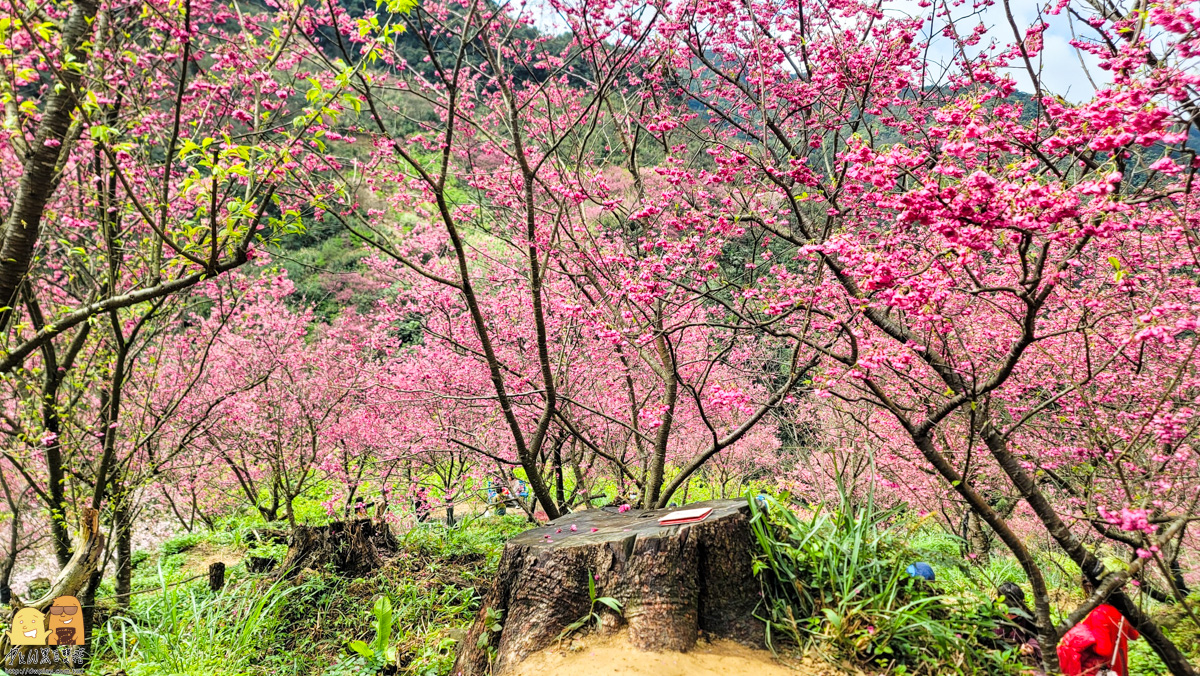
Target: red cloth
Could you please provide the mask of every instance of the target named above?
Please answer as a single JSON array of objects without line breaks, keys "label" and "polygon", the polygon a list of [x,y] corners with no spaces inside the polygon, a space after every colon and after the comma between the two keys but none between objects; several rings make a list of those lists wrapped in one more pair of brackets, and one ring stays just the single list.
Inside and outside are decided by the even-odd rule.
[{"label": "red cloth", "polygon": [[1128,676],[1128,640],[1136,640],[1140,636],[1113,606],[1102,604],[1095,609],[1080,623],[1071,629],[1064,635],[1057,648],[1062,671],[1065,676],[1092,676],[1110,668],[1121,676]]}]

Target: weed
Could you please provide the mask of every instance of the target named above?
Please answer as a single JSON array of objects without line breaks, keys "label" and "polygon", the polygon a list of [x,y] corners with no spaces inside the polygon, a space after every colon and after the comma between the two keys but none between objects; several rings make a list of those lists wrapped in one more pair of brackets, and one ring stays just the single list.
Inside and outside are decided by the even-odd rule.
[{"label": "weed", "polygon": [[937,588],[903,572],[915,557],[893,530],[899,511],[879,509],[872,500],[853,505],[843,493],[837,505],[820,505],[804,520],[778,502],[764,510],[750,499],[752,531],[759,547],[753,568],[763,585],[765,618],[770,645],[775,646],[780,635],[803,647],[813,648],[835,659],[910,674],[986,674],[1017,673],[1016,652],[990,650],[983,644],[993,636],[1001,615],[990,599],[939,595]]},{"label": "weed", "polygon": [[588,586],[590,601],[590,605],[588,614],[566,626],[556,639],[559,641],[590,623],[594,623],[598,629],[602,619],[597,609],[597,603],[602,604],[619,615],[622,611],[621,604],[613,597],[598,597],[595,582],[595,575],[589,571],[588,576]]},{"label": "weed", "polygon": [[178,554],[184,552],[193,548],[201,542],[204,538],[204,534],[200,532],[191,532],[179,535],[165,541],[161,546],[161,551],[164,556],[168,556]]},{"label": "weed", "polygon": [[393,631],[393,608],[389,599],[384,595],[376,600],[372,610],[374,637],[370,643],[359,640],[349,642],[348,647],[360,656],[368,668],[378,671],[396,664],[397,654],[396,647],[391,642]]}]

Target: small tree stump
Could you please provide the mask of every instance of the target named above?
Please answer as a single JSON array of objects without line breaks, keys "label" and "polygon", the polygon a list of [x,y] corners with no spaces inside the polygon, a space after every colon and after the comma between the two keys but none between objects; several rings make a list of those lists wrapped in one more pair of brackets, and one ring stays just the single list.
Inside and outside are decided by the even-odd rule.
[{"label": "small tree stump", "polygon": [[223,588],[225,580],[225,564],[222,562],[213,562],[208,569],[208,583],[211,591],[216,592]]},{"label": "small tree stump", "polygon": [[[752,615],[760,598],[760,584],[753,578],[748,505],[740,499],[689,504],[686,508],[713,507],[713,512],[701,523],[661,527],[657,519],[676,510],[634,510],[621,514],[597,509],[564,516],[543,527],[515,536],[505,547],[493,586],[484,599],[480,614],[460,648],[453,673],[465,676],[482,676],[489,673],[489,650],[495,650],[495,673],[502,673],[532,654],[553,644],[565,628],[593,611],[588,584],[589,575],[595,579],[597,597],[614,597],[623,605],[620,617],[599,603],[594,609],[602,615],[604,631],[613,631],[627,623],[631,643],[640,650],[685,651],[695,646],[699,631],[761,647],[765,627]],[[502,631],[492,632],[487,629],[488,612],[501,612]]]},{"label": "small tree stump", "polygon": [[398,543],[387,524],[369,519],[358,519],[351,521],[338,521],[319,527],[299,526],[293,531],[286,557],[280,566],[281,576],[291,576],[306,568],[320,569],[329,565],[343,575],[354,577],[360,576],[382,567],[384,557],[398,550]]}]

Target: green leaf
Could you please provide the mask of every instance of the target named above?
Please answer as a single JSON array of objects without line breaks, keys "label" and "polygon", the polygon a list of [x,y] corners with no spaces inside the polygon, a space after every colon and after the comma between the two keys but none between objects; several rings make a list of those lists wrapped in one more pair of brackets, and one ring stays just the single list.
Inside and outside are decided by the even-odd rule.
[{"label": "green leaf", "polygon": [[620,602],[616,599],[611,597],[601,597],[596,599],[595,601],[603,604],[611,609],[615,612],[620,613],[622,609]]},{"label": "green leaf", "polygon": [[376,634],[373,644],[373,651],[378,654],[384,654],[392,636],[393,628],[393,610],[390,600],[385,596],[381,596],[374,604],[373,613],[375,617],[375,628]]},{"label": "green leaf", "polygon": [[364,642],[360,640],[350,641],[348,645],[349,648],[365,658],[369,659],[374,656],[374,651]]},{"label": "green leaf", "polygon": [[584,626],[592,617],[589,615],[566,626],[558,636],[559,641]]}]

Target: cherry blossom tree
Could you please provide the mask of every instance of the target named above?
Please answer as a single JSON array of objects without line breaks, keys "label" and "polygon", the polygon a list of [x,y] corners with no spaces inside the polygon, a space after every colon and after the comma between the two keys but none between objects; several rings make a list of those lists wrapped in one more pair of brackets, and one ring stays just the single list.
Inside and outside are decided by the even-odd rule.
[{"label": "cherry blossom tree", "polygon": [[[12,490],[33,492],[47,515],[58,565],[66,566],[73,549],[68,534],[73,506],[101,508],[117,533],[128,533],[133,489],[126,471],[152,465],[144,438],[127,438],[122,412],[126,387],[142,374],[144,352],[185,315],[179,296],[254,259],[262,238],[301,227],[301,215],[321,206],[307,196],[329,182],[326,167],[337,160],[321,138],[357,102],[338,81],[344,73],[305,70],[320,49],[310,34],[334,19],[322,8],[290,6],[243,14],[236,2],[14,2],[4,5],[0,33],[1,97],[6,111],[0,135],[0,299],[0,372],[4,378],[4,456],[21,481]],[[119,535],[106,555],[129,544]]]},{"label": "cherry blossom tree", "polygon": [[[970,14],[959,21],[952,6],[934,5],[928,18],[897,15],[853,2],[815,8],[771,3],[682,3],[666,6],[656,53],[669,55],[670,64],[646,73],[659,95],[642,118],[669,151],[664,163],[680,162],[689,142],[705,145],[714,165],[682,173],[680,180],[706,186],[736,185],[735,197],[648,202],[662,228],[723,233],[717,245],[687,252],[717,267],[745,231],[778,238],[749,264],[771,271],[737,290],[763,300],[750,319],[768,327],[781,310],[811,303],[815,333],[801,339],[822,358],[812,392],[882,409],[896,421],[892,442],[910,448],[1014,554],[1033,586],[1043,645],[1056,644],[1043,573],[1028,546],[986,491],[998,484],[1025,502],[1043,531],[1101,590],[1070,616],[1070,624],[1106,597],[1139,629],[1175,673],[1193,673],[1180,653],[1122,589],[1130,577],[1184,531],[1196,495],[1172,494],[1173,478],[1193,476],[1194,456],[1188,446],[1195,284],[1191,277],[1195,155],[1186,145],[1195,109],[1194,12],[1167,2],[1143,14],[1101,13],[1059,2],[1049,14],[1081,16],[1100,41],[1075,47],[1096,55],[1112,80],[1082,104],[1069,104],[1044,87],[1037,59],[1046,22],[1017,26],[1006,3],[1007,41]],[[1129,544],[1131,559],[1123,570],[1105,571],[1091,541],[1094,532]],[[940,69],[924,55],[939,38],[956,46],[954,63]],[[1019,96],[1009,66],[1030,77],[1032,97]],[[659,246],[663,265],[679,257],[673,241]],[[774,331],[795,330],[795,316],[774,323]],[[1131,422],[1099,428],[1109,416]]]},{"label": "cherry blossom tree", "polygon": [[[1149,562],[1173,557],[1193,512],[1195,491],[1177,490],[1193,474],[1191,380],[1196,302],[1192,254],[1195,154],[1186,144],[1195,120],[1195,14],[1170,1],[1134,13],[1061,1],[1024,27],[1005,3],[996,28],[962,5],[919,3],[927,17],[872,4],[682,3],[552,6],[571,33],[568,45],[523,35],[526,17],[470,2],[423,6],[408,22],[429,59],[420,65],[387,55],[399,75],[392,81],[357,81],[377,126],[371,189],[439,226],[391,233],[380,210],[356,230],[432,292],[430,331],[486,366],[497,406],[540,503],[552,497],[538,467],[561,426],[643,484],[645,504],[660,504],[698,467],[801,391],[886,413],[885,444],[910,451],[909,466],[934,474],[977,534],[986,526],[1016,558],[1031,583],[1044,645],[1057,642],[1043,570],[1015,519],[1024,516],[1101,587],[1067,624],[1107,597],[1142,632],[1176,674],[1192,668],[1122,587]],[[1039,62],[1048,21],[1079,20],[1095,38],[1074,45],[1106,73],[1090,100],[1070,104],[1046,86]],[[627,388],[637,417],[615,416],[616,404],[592,405],[572,389],[592,362],[611,374],[640,371]],[[688,398],[713,438],[696,456],[672,455],[670,441]],[[419,133],[403,138],[389,124],[404,108],[382,100],[375,87],[388,87],[435,108],[437,121],[415,120]],[[628,445],[653,447],[641,474],[592,438],[600,420],[628,433]],[[1105,571],[1095,549],[1102,542],[1122,542],[1131,554],[1124,570]],[[571,360],[591,338],[610,339],[614,349],[593,348],[582,365]],[[741,415],[717,425],[705,409],[719,404]],[[612,166],[626,170],[628,191],[612,188]],[[720,368],[750,376],[735,385],[721,381]],[[667,463],[682,468],[675,482],[661,485]]]}]

